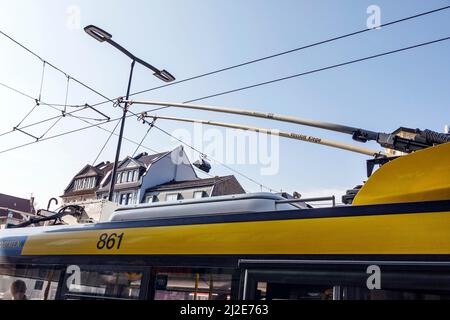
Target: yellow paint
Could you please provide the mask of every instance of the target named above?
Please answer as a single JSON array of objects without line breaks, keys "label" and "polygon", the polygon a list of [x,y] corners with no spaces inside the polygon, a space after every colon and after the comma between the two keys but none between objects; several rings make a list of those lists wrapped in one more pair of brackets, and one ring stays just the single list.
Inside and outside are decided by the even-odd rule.
[{"label": "yellow paint", "polygon": [[[63,255],[86,254],[450,254],[450,212],[387,215],[307,219],[248,222],[154,227],[55,233],[47,233],[29,236],[22,251],[22,255]],[[120,249],[97,249],[97,242],[101,233],[125,233]]]},{"label": "yellow paint", "polygon": [[411,202],[442,200],[450,200],[450,143],[440,145],[422,150],[396,159],[384,165],[373,174],[358,193],[355,198],[353,204],[360,205]]}]

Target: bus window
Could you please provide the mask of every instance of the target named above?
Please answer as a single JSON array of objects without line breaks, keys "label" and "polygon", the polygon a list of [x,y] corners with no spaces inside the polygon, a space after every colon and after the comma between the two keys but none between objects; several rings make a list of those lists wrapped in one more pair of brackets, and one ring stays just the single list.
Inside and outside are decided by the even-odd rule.
[{"label": "bus window", "polygon": [[333,300],[333,286],[319,285],[291,284],[271,282],[258,282],[255,295],[255,300]]},{"label": "bus window", "polygon": [[12,265],[0,265],[0,300],[54,300],[58,286],[58,282],[62,271],[50,266]]},{"label": "bus window", "polygon": [[366,288],[352,287],[342,287],[342,299],[347,300],[449,300],[450,298],[449,293],[443,293],[429,292],[406,290],[385,289],[375,290],[370,290]]},{"label": "bus window", "polygon": [[[370,290],[367,286],[367,273],[356,270],[346,270],[342,268],[338,271],[327,269],[315,269],[303,267],[305,269],[245,269],[245,283],[242,294],[243,298],[247,300],[276,300],[281,299],[298,300],[417,300],[450,300],[450,290],[449,283],[450,275],[446,272],[436,272],[432,274],[423,275],[414,270],[401,271],[393,270],[385,271],[382,275],[381,281],[382,287],[378,290]],[[361,268],[364,272],[367,268]]]},{"label": "bus window", "polygon": [[168,268],[155,268],[152,273],[154,280],[155,291],[154,300],[231,300],[231,295],[232,275],[215,271],[202,270],[183,268],[172,269]]},{"label": "bus window", "polygon": [[80,282],[79,284],[69,281],[64,297],[71,300],[75,299],[79,300],[84,299],[99,299],[103,300],[114,299],[124,300],[139,299],[141,284],[143,276],[142,272],[111,271],[107,270],[94,270],[91,268],[88,269],[81,266]]}]

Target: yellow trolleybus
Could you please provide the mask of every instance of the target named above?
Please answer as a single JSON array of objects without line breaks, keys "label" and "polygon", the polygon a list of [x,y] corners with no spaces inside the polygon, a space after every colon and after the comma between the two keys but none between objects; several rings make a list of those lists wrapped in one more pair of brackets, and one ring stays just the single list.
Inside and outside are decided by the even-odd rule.
[{"label": "yellow trolleybus", "polygon": [[450,299],[450,142],[429,148],[390,161],[375,171],[357,194],[352,205],[316,209],[303,202],[290,203],[276,195],[263,193],[213,198],[155,205],[145,204],[120,208],[112,214],[108,222],[99,223],[4,229],[0,231],[0,299],[12,299],[13,284],[23,290],[28,299],[178,299],[197,300],[216,299],[220,300],[332,299]]}]

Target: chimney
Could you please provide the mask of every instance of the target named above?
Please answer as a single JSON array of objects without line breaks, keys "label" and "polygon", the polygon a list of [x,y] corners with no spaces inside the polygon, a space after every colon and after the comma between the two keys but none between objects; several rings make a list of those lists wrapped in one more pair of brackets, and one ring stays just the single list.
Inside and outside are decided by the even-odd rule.
[{"label": "chimney", "polygon": [[33,195],[31,193],[30,202],[30,213],[35,213],[34,202],[35,199]]}]

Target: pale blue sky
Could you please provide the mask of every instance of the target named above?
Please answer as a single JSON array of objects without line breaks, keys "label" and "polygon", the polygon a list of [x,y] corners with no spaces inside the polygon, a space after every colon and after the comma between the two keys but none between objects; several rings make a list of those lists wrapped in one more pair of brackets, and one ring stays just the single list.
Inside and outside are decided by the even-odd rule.
[{"label": "pale blue sky", "polygon": [[[109,96],[114,97],[125,94],[130,60],[110,46],[96,42],[80,29],[67,28],[68,8],[73,5],[80,7],[81,26],[94,24],[112,33],[115,40],[143,59],[168,70],[179,79],[184,78],[364,28],[366,24],[368,5],[375,4],[381,8],[382,23],[447,5],[449,1],[206,1],[50,1],[1,1],[0,6],[0,28],[57,66]],[[352,125],[380,131],[391,131],[400,126],[427,128],[439,131],[450,122],[450,91],[448,87],[450,76],[450,42],[443,42],[422,48],[274,84],[205,100],[205,104],[253,109]],[[175,101],[179,102],[340,62],[444,37],[450,36],[450,10],[442,12],[321,46],[205,78],[140,95],[135,98]],[[92,162],[109,134],[94,128],[85,131],[0,154],[0,192],[26,197],[33,192],[43,207],[49,197],[61,195],[71,177],[87,163]],[[291,192],[295,190],[308,195],[341,191],[360,183],[365,179],[365,156],[291,140],[280,140],[280,170],[276,176],[261,176],[258,165],[238,165],[233,167],[269,186]],[[41,62],[0,36],[0,81],[36,96],[40,90]],[[158,113],[278,128],[356,144],[348,136],[294,125],[226,115],[169,109]],[[33,106],[33,102],[0,87],[2,102],[0,132],[9,131]],[[65,78],[47,67],[42,97],[46,102],[63,103],[65,94]],[[153,87],[162,83],[141,66],[137,66],[132,91]],[[180,144],[153,130],[144,144],[161,152]],[[103,99],[75,85],[71,85],[69,103],[95,103]],[[126,124],[126,136],[139,142],[147,128],[131,119]],[[0,149],[32,141],[18,132],[0,138]],[[86,125],[75,119],[66,118],[49,133],[54,134]],[[27,123],[58,114],[53,110],[41,106],[27,119]],[[171,132],[177,128],[193,129],[191,125],[160,121],[158,125]],[[117,138],[113,138],[101,157],[102,160],[113,160]],[[248,191],[259,191],[259,187],[237,176]],[[101,107],[102,111],[117,117],[119,111],[108,104]],[[228,170],[213,164],[212,175],[231,174]],[[124,142],[122,156],[134,152],[135,145]],[[31,131],[37,134],[46,128],[37,126]],[[143,106],[133,106],[135,111],[145,110]],[[366,147],[378,148],[370,143]]]}]

